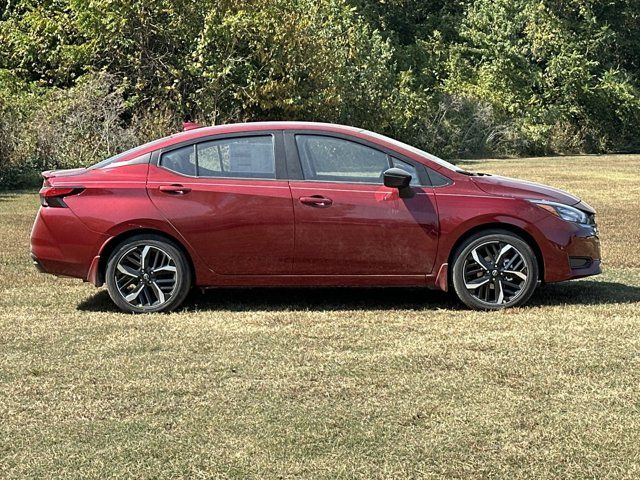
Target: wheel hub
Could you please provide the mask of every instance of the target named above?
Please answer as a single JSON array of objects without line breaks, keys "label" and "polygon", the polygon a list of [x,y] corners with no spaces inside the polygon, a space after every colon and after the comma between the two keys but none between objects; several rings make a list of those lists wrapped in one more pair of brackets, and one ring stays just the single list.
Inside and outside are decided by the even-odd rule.
[{"label": "wheel hub", "polygon": [[483,243],[472,249],[466,257],[463,269],[464,280],[467,291],[474,297],[484,303],[500,305],[512,302],[525,290],[529,273],[526,259],[517,248],[507,242],[495,240]]},{"label": "wheel hub", "polygon": [[178,283],[178,273],[175,262],[171,255],[163,249],[154,245],[139,245],[132,248],[122,255],[117,263],[115,274],[116,287],[123,299],[133,306],[145,309],[155,308],[167,302],[173,295]]}]

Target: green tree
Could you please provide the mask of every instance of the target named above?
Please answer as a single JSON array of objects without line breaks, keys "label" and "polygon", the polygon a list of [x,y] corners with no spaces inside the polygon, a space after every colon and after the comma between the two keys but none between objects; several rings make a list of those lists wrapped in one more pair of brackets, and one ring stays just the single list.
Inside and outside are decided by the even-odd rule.
[{"label": "green tree", "polygon": [[495,107],[499,115],[514,122],[510,133],[515,150],[539,153],[565,151],[602,151],[629,147],[634,140],[632,133],[640,124],[637,84],[633,74],[622,69],[620,64],[608,53],[615,45],[615,33],[607,21],[599,17],[590,0],[576,1],[568,9],[565,3],[540,0],[479,0],[469,5],[460,27],[460,42],[451,47],[445,89],[449,92],[488,102]]},{"label": "green tree", "polygon": [[[128,144],[171,133],[186,118],[210,123],[284,119],[327,121],[357,125],[391,135],[450,158],[490,155],[638,150],[640,50],[640,3],[634,0],[432,0],[320,0],[8,0],[0,9],[0,166],[1,175],[30,171],[45,165],[77,165],[117,148],[108,135],[114,132]],[[39,132],[66,131],[66,140],[44,135]],[[96,128],[88,133],[78,118],[90,119]]]},{"label": "green tree", "polygon": [[393,50],[381,36],[355,15],[353,10],[339,0],[320,2],[309,0],[260,0],[252,3],[252,7],[226,11],[221,18],[219,12],[211,9],[204,22],[204,28],[195,45],[190,73],[197,87],[190,97],[193,108],[210,121],[264,119],[299,119],[329,121],[366,126],[383,126],[389,121],[385,118],[384,105],[394,87]]}]

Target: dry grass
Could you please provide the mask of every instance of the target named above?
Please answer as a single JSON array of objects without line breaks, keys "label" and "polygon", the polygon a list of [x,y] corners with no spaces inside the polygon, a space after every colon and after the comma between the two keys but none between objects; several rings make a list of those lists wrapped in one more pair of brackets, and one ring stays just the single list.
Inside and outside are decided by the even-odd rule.
[{"label": "dry grass", "polygon": [[35,194],[0,194],[0,478],[82,477],[87,478],[313,477],[330,478],[436,477],[495,478],[638,478],[640,474],[640,271],[638,212],[640,205],[640,156],[586,157],[487,162],[472,168],[545,182],[577,193],[598,209],[605,256],[605,275],[592,279],[541,288],[528,307],[497,313],[469,312],[445,294],[418,290],[235,290],[193,295],[186,310],[169,315],[128,316],[114,311],[105,293],[79,282],[36,274],[28,258],[28,234],[38,204]]}]

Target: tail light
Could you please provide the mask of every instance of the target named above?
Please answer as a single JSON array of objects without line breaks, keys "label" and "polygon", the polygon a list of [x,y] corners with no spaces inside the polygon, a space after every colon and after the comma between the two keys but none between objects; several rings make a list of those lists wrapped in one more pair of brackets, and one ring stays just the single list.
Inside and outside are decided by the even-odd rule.
[{"label": "tail light", "polygon": [[67,208],[67,206],[63,199],[68,196],[72,195],[76,195],[80,193],[84,190],[84,187],[75,186],[65,187],[44,186],[40,191],[40,202],[42,206],[47,207]]}]

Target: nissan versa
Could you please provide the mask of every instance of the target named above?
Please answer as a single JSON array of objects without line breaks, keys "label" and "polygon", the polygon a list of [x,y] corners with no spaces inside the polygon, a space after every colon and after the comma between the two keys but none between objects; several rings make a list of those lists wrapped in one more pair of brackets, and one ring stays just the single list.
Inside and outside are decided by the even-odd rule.
[{"label": "nissan versa", "polygon": [[549,187],[503,177],[465,171],[423,151],[381,135],[353,127],[314,123],[275,122],[203,127],[188,125],[184,132],[140,146],[84,169],[45,171],[40,208],[31,235],[31,255],[36,266],[45,273],[81,278],[99,287],[105,282],[115,305],[128,312],[171,311],[183,302],[191,287],[268,286],[421,286],[445,290],[453,288],[463,303],[472,308],[490,310],[525,304],[539,282],[555,282],[599,274],[601,257],[594,210],[575,196]]}]

